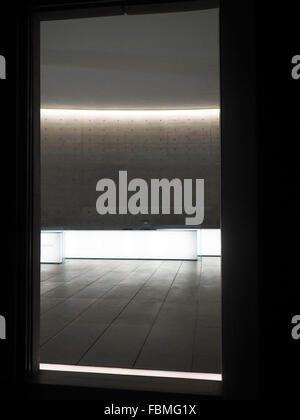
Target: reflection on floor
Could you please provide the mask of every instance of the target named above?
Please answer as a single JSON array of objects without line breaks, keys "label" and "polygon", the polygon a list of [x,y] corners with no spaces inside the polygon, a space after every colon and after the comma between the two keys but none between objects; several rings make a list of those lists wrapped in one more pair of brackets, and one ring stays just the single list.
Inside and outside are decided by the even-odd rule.
[{"label": "reflection on floor", "polygon": [[207,257],[197,261],[88,260],[67,260],[61,265],[41,264],[41,271],[41,363],[50,363],[149,369],[221,373],[221,300],[220,257]]}]

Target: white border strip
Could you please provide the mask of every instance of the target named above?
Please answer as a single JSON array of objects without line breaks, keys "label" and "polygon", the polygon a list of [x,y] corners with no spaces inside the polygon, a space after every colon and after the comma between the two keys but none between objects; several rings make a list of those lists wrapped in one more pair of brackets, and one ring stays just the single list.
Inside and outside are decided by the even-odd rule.
[{"label": "white border strip", "polygon": [[220,114],[220,108],[203,109],[199,108],[193,109],[135,109],[128,110],[106,109],[80,109],[40,108],[41,117],[83,117],[90,117],[115,118],[148,118],[152,117],[177,118],[194,118],[198,117],[209,118],[219,118]]},{"label": "white border strip", "polygon": [[200,373],[188,372],[166,371],[154,370],[132,369],[101,367],[80,366],[72,365],[49,364],[45,364],[41,363],[40,366],[40,370],[47,371],[73,372],[80,373],[93,373],[98,374],[121,375],[133,376],[154,377],[184,379],[201,380],[222,382],[222,374]]}]

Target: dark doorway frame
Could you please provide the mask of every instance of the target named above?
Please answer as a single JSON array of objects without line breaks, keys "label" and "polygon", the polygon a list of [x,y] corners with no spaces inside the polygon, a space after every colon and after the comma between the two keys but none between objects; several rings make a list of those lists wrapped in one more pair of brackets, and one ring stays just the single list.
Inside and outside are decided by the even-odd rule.
[{"label": "dark doorway frame", "polygon": [[[259,341],[258,256],[257,175],[256,109],[255,69],[256,65],[254,11],[254,1],[246,0],[241,9],[239,0],[220,0],[221,97],[222,191],[222,275],[223,399],[256,399],[259,395]],[[14,348],[13,361],[15,378],[37,377],[39,366],[39,252],[40,248],[39,171],[39,85],[36,76],[39,72],[38,41],[37,37],[39,21],[51,13],[51,19],[94,16],[103,14],[144,13],[159,9],[163,11],[169,10],[209,8],[218,6],[216,1],[202,0],[184,2],[180,1],[97,1],[91,2],[75,1],[71,2],[65,1],[52,5],[45,0],[21,10],[18,17],[20,35],[16,45],[20,68],[18,112],[15,118],[19,128],[17,138],[17,184],[18,210],[17,214],[19,239],[16,258],[18,262],[14,283],[19,296],[14,303]],[[51,384],[68,385],[67,376],[56,375]],[[71,384],[83,384],[77,375],[72,375]],[[38,379],[42,385],[44,379]]]}]

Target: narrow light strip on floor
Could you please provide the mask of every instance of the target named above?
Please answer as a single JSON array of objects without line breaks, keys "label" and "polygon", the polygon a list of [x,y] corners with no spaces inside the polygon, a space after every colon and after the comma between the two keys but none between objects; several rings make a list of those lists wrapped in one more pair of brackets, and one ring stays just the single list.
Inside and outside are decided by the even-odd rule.
[{"label": "narrow light strip on floor", "polygon": [[81,109],[69,109],[41,108],[41,117],[81,117],[89,117],[112,118],[112,119],[119,118],[125,119],[132,118],[136,119],[139,118],[186,118],[207,117],[218,118],[220,114],[220,108],[202,109],[152,109],[148,110],[143,109],[129,110]]},{"label": "narrow light strip on floor", "polygon": [[71,372],[82,373],[92,373],[99,374],[120,375],[135,376],[154,377],[184,379],[202,380],[209,381],[222,381],[222,374],[202,373],[188,372],[166,371],[155,370],[133,369],[103,367],[78,366],[74,365],[46,364],[42,363],[40,366],[40,370],[47,371]]}]

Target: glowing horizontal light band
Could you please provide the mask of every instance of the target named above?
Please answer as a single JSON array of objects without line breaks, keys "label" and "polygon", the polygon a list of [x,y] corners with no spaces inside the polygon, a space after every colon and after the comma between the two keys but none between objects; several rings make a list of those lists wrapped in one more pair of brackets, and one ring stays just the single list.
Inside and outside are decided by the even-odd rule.
[{"label": "glowing horizontal light band", "polygon": [[41,111],[41,117],[69,117],[74,118],[83,117],[113,118],[127,119],[134,118],[134,119],[141,118],[141,119],[150,118],[207,118],[211,117],[218,118],[221,110],[217,108],[213,109],[201,109],[179,110],[176,109],[172,110],[103,110],[81,109],[53,109],[43,108]]},{"label": "glowing horizontal light band", "polygon": [[153,370],[133,369],[102,367],[79,366],[71,365],[49,364],[40,364],[40,370],[47,371],[75,372],[80,373],[92,373],[96,374],[119,375],[135,376],[168,378],[181,379],[203,380],[206,381],[222,381],[222,374],[202,373],[189,372],[167,371]]},{"label": "glowing horizontal light band", "polygon": [[[161,229],[157,231],[136,231],[118,231],[67,231],[63,232],[51,231],[41,231],[41,263],[58,263],[62,262],[64,257],[69,258],[126,258],[130,259],[143,258],[174,259],[182,258],[185,259],[196,259],[196,256],[221,256],[221,229]],[[197,238],[197,253],[195,253],[195,239],[183,232],[196,232]],[[63,236],[65,238],[67,246],[63,247]],[[153,232],[164,232],[163,236],[158,235]]]},{"label": "glowing horizontal light band", "polygon": [[125,259],[154,259],[197,260],[197,232],[184,230],[178,231],[170,231],[166,230],[162,231],[154,230],[126,230],[104,231],[74,231],[64,231],[64,236],[65,258],[102,258]]}]

